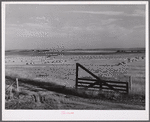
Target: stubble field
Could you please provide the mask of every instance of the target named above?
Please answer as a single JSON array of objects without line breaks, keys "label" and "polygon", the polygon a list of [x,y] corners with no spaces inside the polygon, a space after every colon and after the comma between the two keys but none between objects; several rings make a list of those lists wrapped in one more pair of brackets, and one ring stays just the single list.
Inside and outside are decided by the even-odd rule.
[{"label": "stubble field", "polygon": [[[46,88],[44,83],[53,83],[49,87],[48,91],[45,91],[45,94],[50,94],[52,88],[53,92],[65,93],[64,89],[74,89],[75,85],[75,81],[76,63],[79,63],[84,66],[92,72],[102,79],[109,79],[118,80],[124,82],[128,82],[128,76],[132,76],[132,82],[131,86],[130,95],[125,98],[138,96],[133,100],[137,99],[140,106],[139,110],[144,108],[145,100],[145,53],[127,53],[121,54],[117,54],[105,55],[70,55],[48,56],[39,56],[17,55],[6,55],[5,60],[5,72],[7,81],[6,82],[6,87],[10,85],[16,79],[14,78],[19,78],[19,80],[25,79],[30,82],[25,82],[28,84],[28,93],[32,91],[31,88],[35,90],[34,82],[38,88],[39,87],[43,89]],[[90,96],[101,94],[94,91],[87,93],[81,90],[78,96],[83,96],[86,94],[90,94]],[[79,77],[91,77],[86,72],[79,68]],[[55,90],[51,87],[56,84],[63,89],[64,91],[59,90],[61,89]],[[6,103],[6,108],[11,110],[10,104],[13,100],[8,100]],[[125,107],[113,107],[112,105],[112,109],[128,109]],[[71,107],[66,108],[79,109],[83,100],[80,101],[80,104],[77,108]],[[52,109],[64,108],[66,107],[59,107],[55,104]],[[25,86],[23,82],[19,84],[24,90]],[[88,103],[91,107],[87,107],[87,109],[91,109],[93,104],[92,103]],[[102,109],[101,107],[96,106],[92,109]],[[131,109],[137,109],[139,108],[132,105]],[[111,109],[111,107],[104,107],[103,109]],[[35,81],[42,83],[37,85]],[[64,106],[64,101],[60,104]],[[34,109],[34,105],[29,109]],[[41,90],[36,90],[38,91],[34,93],[37,93]],[[69,97],[64,99],[70,99]],[[75,96],[70,98],[73,99]],[[34,81],[33,85],[31,82],[33,82]],[[84,106],[83,109],[86,109]],[[81,93],[83,95],[79,95]],[[55,100],[58,102],[59,100]],[[141,104],[143,107],[141,108]],[[132,104],[134,103],[129,102]],[[40,107],[43,109],[45,108]],[[84,98],[79,98],[82,99]],[[120,105],[120,100],[119,103]]]}]

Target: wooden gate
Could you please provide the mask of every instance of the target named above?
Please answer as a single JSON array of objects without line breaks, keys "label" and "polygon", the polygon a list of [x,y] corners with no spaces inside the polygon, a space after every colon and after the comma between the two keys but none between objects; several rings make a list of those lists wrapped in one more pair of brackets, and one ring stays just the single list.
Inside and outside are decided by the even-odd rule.
[{"label": "wooden gate", "polygon": [[[83,66],[81,64],[77,63],[76,64],[76,89],[79,88],[83,88],[87,89],[90,88],[102,90],[102,89],[111,90],[119,92],[126,93],[128,94],[129,92],[128,86],[128,82],[115,81],[111,81],[103,80],[94,74]],[[96,79],[84,78],[79,78],[78,75],[79,67],[84,70],[88,73]]]}]

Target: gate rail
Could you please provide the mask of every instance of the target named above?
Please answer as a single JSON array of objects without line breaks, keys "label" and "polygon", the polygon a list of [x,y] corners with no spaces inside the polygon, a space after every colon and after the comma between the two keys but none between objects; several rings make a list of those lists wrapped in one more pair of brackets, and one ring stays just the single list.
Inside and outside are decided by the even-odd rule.
[{"label": "gate rail", "polygon": [[[86,68],[80,64],[78,63],[76,63],[76,89],[80,87],[85,88],[93,88],[101,90],[101,89],[112,90],[118,92],[124,92],[128,94],[129,93],[128,82],[112,81],[103,80],[101,79]],[[95,78],[97,79],[80,78],[78,76],[79,67],[81,68],[91,75]],[[88,82],[89,81],[91,82]]]}]

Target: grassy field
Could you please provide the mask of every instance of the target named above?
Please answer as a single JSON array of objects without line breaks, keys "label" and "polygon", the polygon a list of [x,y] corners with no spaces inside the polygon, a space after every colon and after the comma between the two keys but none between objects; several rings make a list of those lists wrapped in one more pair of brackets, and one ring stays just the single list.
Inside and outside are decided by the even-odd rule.
[{"label": "grassy field", "polygon": [[[29,95],[25,95],[24,99],[29,102],[30,107],[25,107],[21,101],[21,98],[14,99],[10,99],[6,100],[6,108],[9,109],[22,109],[68,109],[80,109],[78,108],[85,109],[144,109],[145,103],[145,53],[127,53],[121,54],[117,54],[97,55],[72,55],[50,56],[38,56],[18,55],[20,56],[14,55],[6,55],[5,60],[6,65],[5,67],[6,79],[6,83],[8,86],[13,82],[14,82],[16,77],[19,78],[22,91],[24,91]],[[78,90],[78,91],[74,88],[75,82],[76,63],[80,63],[88,69],[99,77],[103,79],[108,79],[106,78],[114,79],[122,81],[128,81],[128,76],[132,76],[132,83],[130,93],[129,95],[124,95],[116,93],[105,92],[93,91]],[[90,77],[87,73],[80,69],[79,70],[79,77]],[[45,96],[44,104],[41,102],[43,98],[38,96]],[[102,106],[94,105],[95,104],[99,104],[102,102]],[[92,99],[93,102],[88,103],[89,99]],[[73,99],[77,98],[76,103]],[[14,93],[16,91],[14,86]],[[39,98],[41,100],[35,100]],[[57,97],[56,93],[59,94]],[[61,100],[56,100],[56,98],[59,99]],[[13,106],[15,103],[16,107]],[[18,93],[20,94],[24,92]]]}]

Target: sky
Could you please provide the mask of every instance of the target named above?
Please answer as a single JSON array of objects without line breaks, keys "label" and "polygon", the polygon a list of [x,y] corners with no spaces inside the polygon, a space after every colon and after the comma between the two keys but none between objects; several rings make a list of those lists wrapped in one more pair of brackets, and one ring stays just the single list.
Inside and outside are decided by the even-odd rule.
[{"label": "sky", "polygon": [[48,5],[40,4],[7,4],[5,11],[5,50],[18,49],[44,49],[61,48],[74,49],[79,48],[84,49],[93,48],[124,48],[145,47],[145,5],[115,5],[93,4],[87,5],[89,4],[77,5],[74,4],[70,5],[55,5],[46,4]]}]

